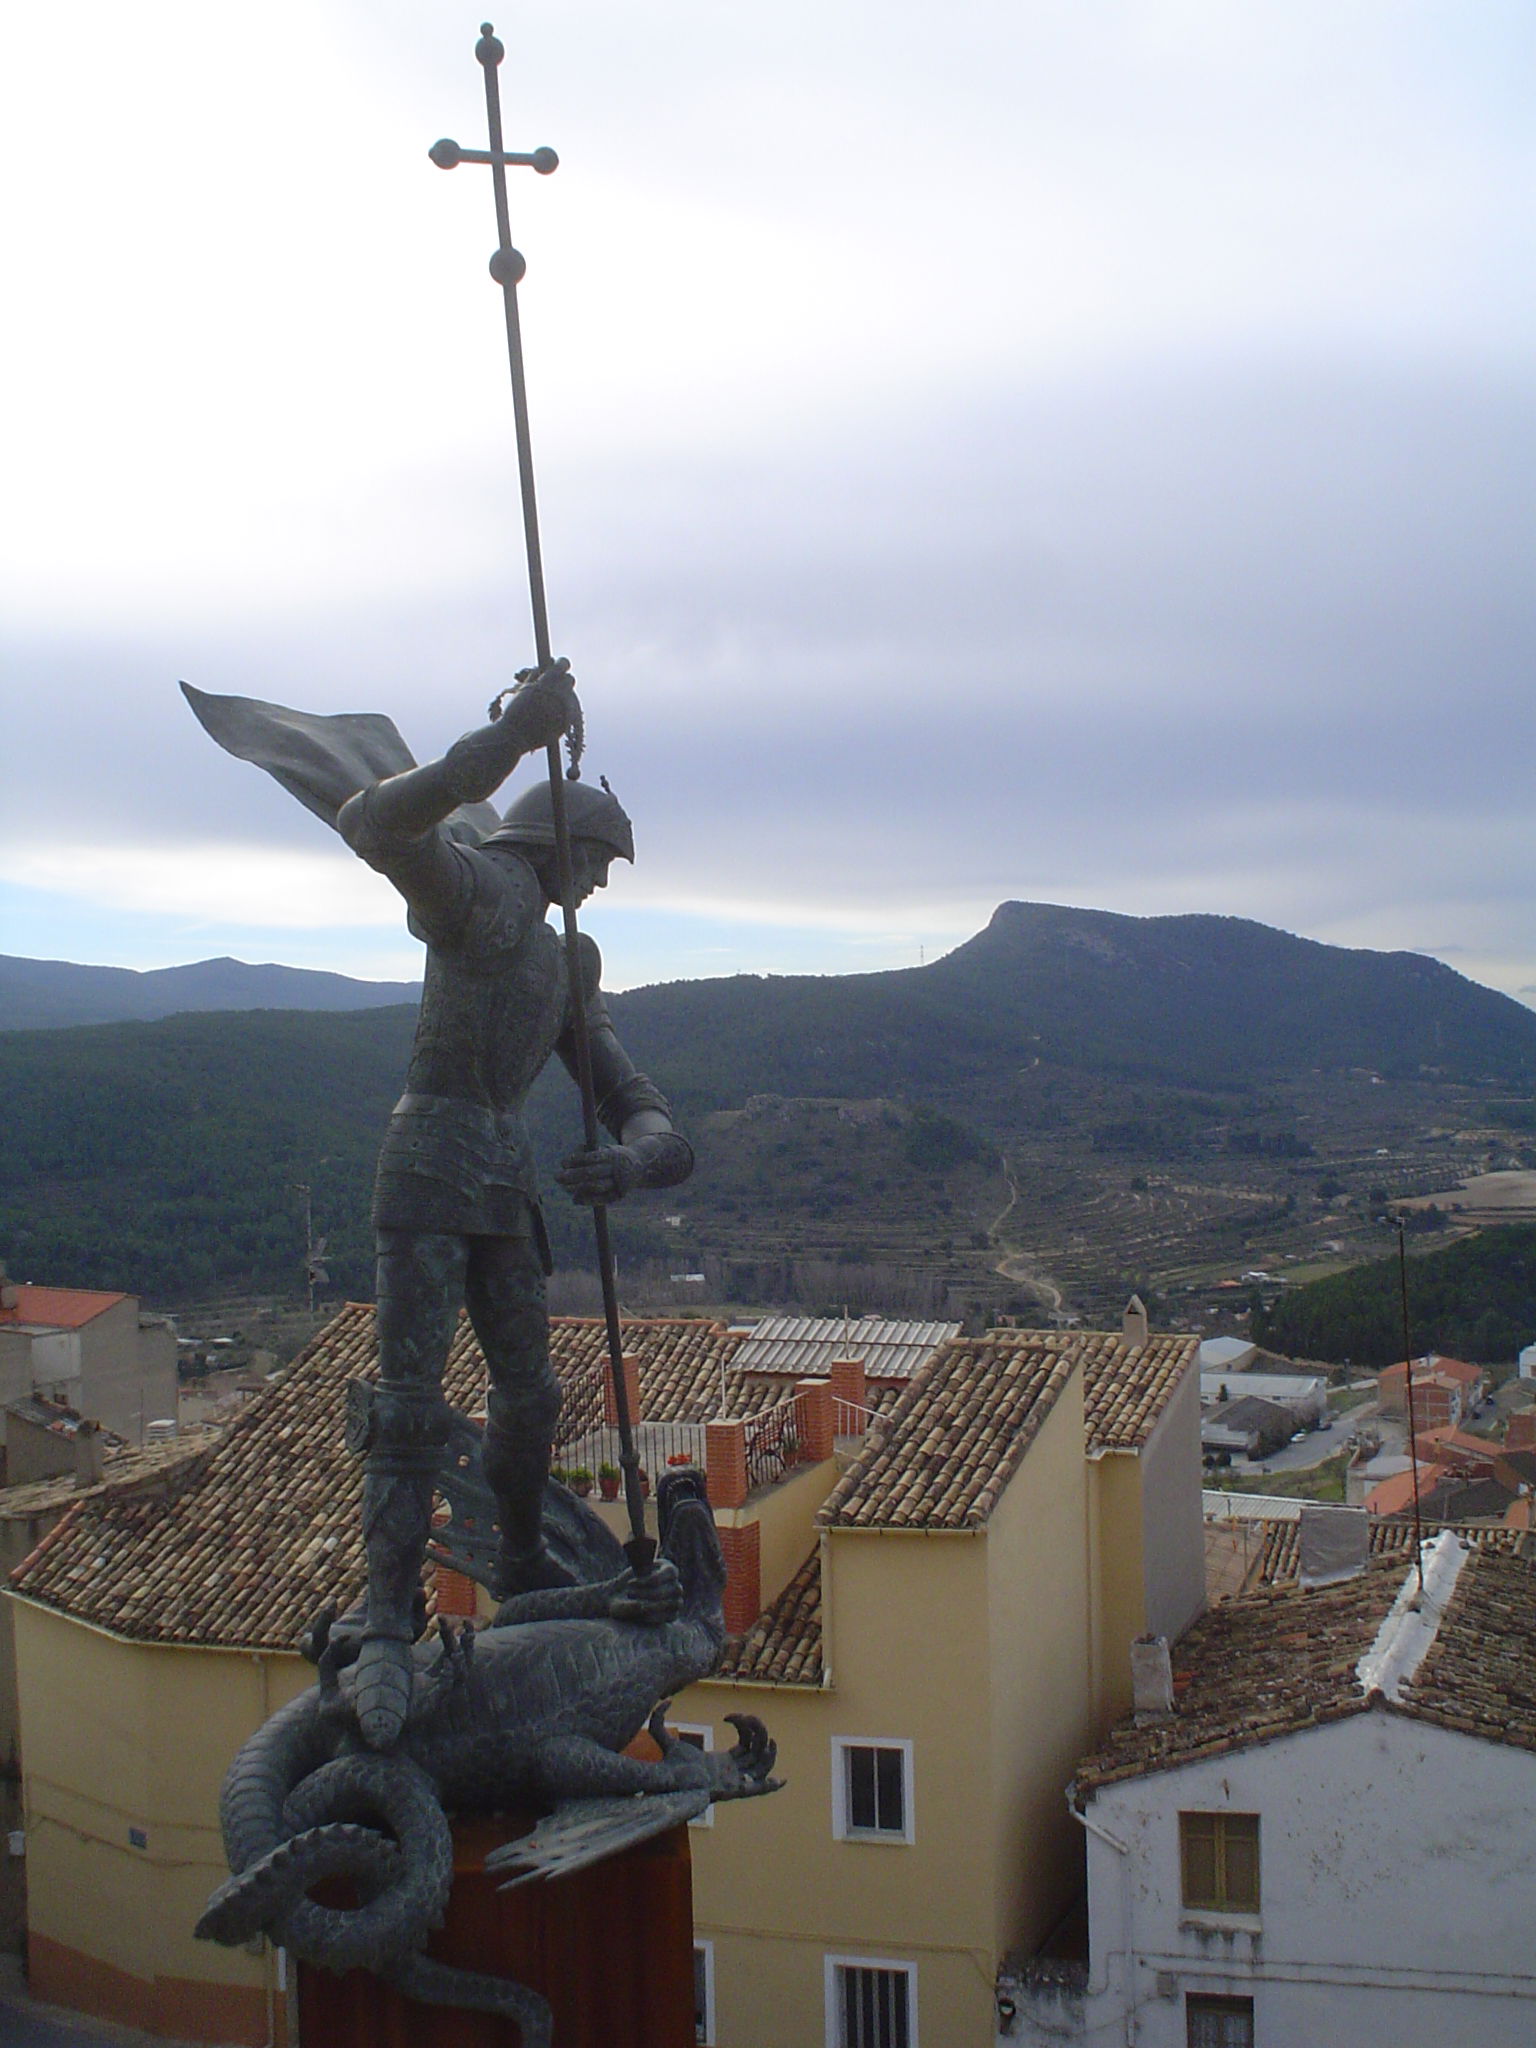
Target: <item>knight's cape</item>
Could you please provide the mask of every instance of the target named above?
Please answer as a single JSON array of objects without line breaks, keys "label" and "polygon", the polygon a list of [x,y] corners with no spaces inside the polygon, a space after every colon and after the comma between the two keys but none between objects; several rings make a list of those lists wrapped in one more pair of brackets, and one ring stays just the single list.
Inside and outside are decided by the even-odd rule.
[{"label": "knight's cape", "polygon": [[[203,692],[183,681],[180,686],[195,716],[212,738],[230,754],[258,766],[334,830],[341,806],[360,789],[418,765],[390,717],[372,713],[312,714],[259,700]],[[499,828],[500,816],[489,802],[463,805],[445,822],[450,835],[474,843]]]}]

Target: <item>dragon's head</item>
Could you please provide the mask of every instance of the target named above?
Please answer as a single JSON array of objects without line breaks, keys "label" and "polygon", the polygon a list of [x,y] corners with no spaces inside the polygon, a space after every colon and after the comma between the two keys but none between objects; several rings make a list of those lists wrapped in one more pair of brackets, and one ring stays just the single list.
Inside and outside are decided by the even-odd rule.
[{"label": "dragon's head", "polygon": [[726,1579],[725,1565],[708,1498],[704,1473],[696,1467],[672,1468],[660,1480],[656,1497],[660,1551],[676,1566],[683,1588],[683,1614],[688,1619],[705,1623],[723,1633],[723,1595]]}]

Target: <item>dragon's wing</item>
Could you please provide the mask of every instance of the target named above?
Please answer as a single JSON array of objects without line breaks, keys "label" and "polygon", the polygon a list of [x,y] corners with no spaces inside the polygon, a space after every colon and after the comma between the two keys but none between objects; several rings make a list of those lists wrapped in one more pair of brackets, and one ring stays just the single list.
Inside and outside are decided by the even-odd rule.
[{"label": "dragon's wing", "polygon": [[[493,1584],[498,1551],[495,1524],[498,1508],[483,1471],[484,1428],[477,1421],[448,1406],[450,1433],[437,1476],[438,1487],[448,1505],[451,1520],[434,1532],[429,1550],[434,1558],[489,1588]],[[542,1535],[550,1553],[577,1584],[603,1583],[623,1573],[627,1562],[622,1546],[595,1511],[556,1481],[546,1484],[542,1513]]]},{"label": "dragon's wing", "polygon": [[[360,789],[417,765],[408,747],[388,715],[370,713],[312,714],[249,698],[208,694],[182,681],[182,692],[205,730],[225,750],[264,769],[291,794],[334,829],[339,808]],[[448,822],[451,834],[474,842],[499,828],[500,818],[490,804],[462,805]]]},{"label": "dragon's wing", "polygon": [[537,1877],[557,1877],[576,1871],[698,1816],[709,1806],[712,1795],[705,1787],[671,1792],[565,1801],[530,1833],[486,1855],[486,1871],[518,1870],[500,1889],[507,1889]]}]

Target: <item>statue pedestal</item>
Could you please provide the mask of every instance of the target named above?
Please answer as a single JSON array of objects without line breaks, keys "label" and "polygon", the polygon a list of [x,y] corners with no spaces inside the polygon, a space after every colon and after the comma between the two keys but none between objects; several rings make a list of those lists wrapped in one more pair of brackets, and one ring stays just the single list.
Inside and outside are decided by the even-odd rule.
[{"label": "statue pedestal", "polygon": [[[444,1926],[430,1940],[426,1953],[444,1963],[512,1977],[544,1994],[553,2011],[554,2048],[693,2048],[694,2032],[691,1872],[687,1827],[682,1826],[579,1872],[556,1880],[538,1879],[503,1893],[483,1868],[485,1854],[531,1827],[507,1817],[454,1824],[455,1876]],[[493,2015],[414,2003],[365,1971],[339,1976],[301,1964],[296,1975],[300,2039],[305,2048],[515,2048],[520,2036],[516,2022]]]}]

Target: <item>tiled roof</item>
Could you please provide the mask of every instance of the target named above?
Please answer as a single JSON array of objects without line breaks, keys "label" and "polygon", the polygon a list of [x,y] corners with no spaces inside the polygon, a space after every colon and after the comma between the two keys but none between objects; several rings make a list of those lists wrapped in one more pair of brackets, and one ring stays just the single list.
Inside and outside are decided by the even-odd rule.
[{"label": "tiled roof", "polygon": [[824,1376],[833,1359],[861,1359],[870,1378],[910,1379],[938,1348],[959,1333],[958,1321],[899,1321],[870,1316],[848,1319],[782,1316],[763,1319],[744,1334],[737,1362],[743,1373],[770,1373],[793,1376]]},{"label": "tiled roof", "polygon": [[[621,1324],[624,1352],[638,1360],[642,1416],[648,1421],[701,1422],[722,1414],[722,1385],[726,1413],[743,1418],[783,1398],[783,1389],[753,1387],[733,1368],[743,1337],[720,1322],[695,1318],[626,1319]],[[607,1360],[606,1331],[601,1319],[555,1318],[551,1320],[551,1357],[566,1392],[561,1421],[561,1440],[571,1441],[601,1424],[603,1376]]]},{"label": "tiled roof", "polygon": [[1003,1332],[1010,1342],[957,1338],[927,1364],[875,1427],[817,1518],[824,1526],[962,1529],[983,1526],[1078,1361],[1077,1349],[1028,1339],[1037,1333]]},{"label": "tiled roof", "polygon": [[[1411,1362],[1416,1380],[1422,1374],[1431,1373],[1468,1387],[1486,1376],[1482,1367],[1442,1355],[1430,1353],[1414,1358]],[[1407,1367],[1405,1361],[1398,1361],[1383,1369],[1382,1377],[1404,1377]]]},{"label": "tiled roof", "polygon": [[784,1590],[743,1637],[729,1640],[717,1679],[728,1681],[818,1687],[823,1679],[820,1551],[814,1549]]},{"label": "tiled roof", "polygon": [[120,1292],[52,1288],[27,1284],[7,1285],[6,1293],[14,1292],[17,1298],[13,1306],[0,1308],[0,1326],[15,1325],[70,1329],[80,1328],[112,1307],[131,1298]]},{"label": "tiled roof", "polygon": [[[1175,1712],[1164,1719],[1124,1720],[1077,1774],[1077,1796],[1119,1780],[1245,1747],[1364,1711],[1379,1696],[1366,1694],[1357,1672],[1405,1582],[1405,1558],[1379,1555],[1357,1576],[1325,1587],[1272,1586],[1211,1608],[1174,1651]],[[1473,1550],[1460,1574],[1426,1660],[1403,1688],[1392,1710],[1536,1750],[1536,1571],[1518,1558]]]},{"label": "tiled roof", "polygon": [[1136,1450],[1143,1446],[1177,1386],[1197,1358],[1199,1340],[1192,1336],[1155,1336],[1143,1347],[1129,1351],[1117,1334],[996,1329],[976,1338],[954,1338],[925,1365],[900,1396],[888,1405],[857,1458],[827,1500],[819,1518],[827,1526],[966,1528],[985,1524],[1041,1422],[1073,1368],[1082,1366],[1087,1451]]},{"label": "tiled roof", "polygon": [[161,1479],[176,1468],[211,1448],[222,1433],[216,1426],[184,1428],[176,1438],[134,1449],[125,1449],[107,1459],[102,1479],[82,1488],[72,1475],[60,1475],[0,1488],[0,1521],[33,1518],[56,1510],[62,1513],[88,1497],[113,1489],[129,1488]]},{"label": "tiled roof", "polygon": [[1536,1750],[1536,1576],[1525,1562],[1480,1549],[1462,1573],[1427,1656],[1406,1687],[1401,1705],[1417,1718],[1530,1750]]},{"label": "tiled roof", "polygon": [[[1296,1580],[1299,1561],[1299,1520],[1271,1522],[1266,1526],[1256,1576],[1261,1584],[1278,1584]],[[1426,1534],[1448,1527],[1479,1551],[1512,1556],[1526,1555],[1527,1545],[1525,1532],[1496,1524],[1426,1521]],[[1413,1532],[1412,1521],[1371,1517],[1367,1524],[1370,1557],[1406,1556],[1411,1551]]]},{"label": "tiled roof", "polygon": [[1099,1337],[1085,1359],[1085,1423],[1089,1451],[1133,1450],[1143,1447],[1184,1375],[1198,1357],[1198,1338],[1191,1336],[1153,1334],[1143,1348],[1129,1351],[1118,1337]]},{"label": "tiled roof", "polygon": [[[376,1370],[377,1342],[372,1305],[346,1306],[279,1378],[248,1403],[228,1429],[198,1455],[172,1457],[154,1488],[119,1484],[111,1467],[102,1486],[74,1496],[75,1505],[14,1576],[18,1592],[135,1639],[254,1648],[288,1648],[309,1618],[331,1599],[348,1606],[361,1589],[364,1566],[360,1529],[361,1468],[343,1445],[344,1382]],[[691,1419],[718,1414],[723,1363],[728,1399],[740,1414],[780,1396],[747,1388],[729,1369],[738,1339],[721,1324],[689,1319],[636,1320],[623,1324],[624,1348],[639,1359],[643,1413],[652,1419]],[[562,1436],[601,1418],[602,1325],[582,1319],[555,1319],[551,1355],[567,1390],[569,1415]],[[482,1406],[486,1378],[485,1363],[466,1320],[460,1323],[443,1385],[448,1400],[472,1413]]]}]

